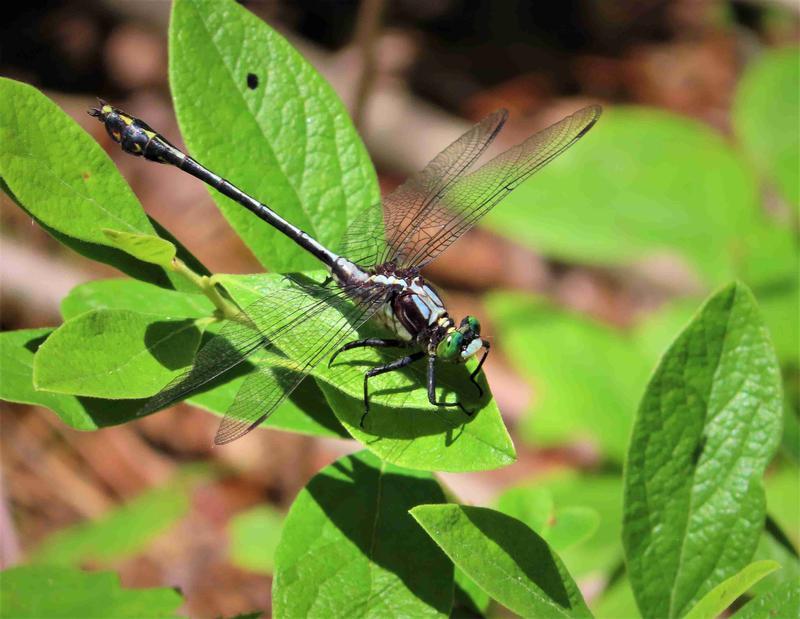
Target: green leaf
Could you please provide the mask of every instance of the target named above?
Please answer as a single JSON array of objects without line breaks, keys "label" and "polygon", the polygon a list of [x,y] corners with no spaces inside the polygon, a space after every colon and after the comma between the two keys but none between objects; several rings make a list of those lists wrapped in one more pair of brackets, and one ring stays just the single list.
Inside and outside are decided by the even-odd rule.
[{"label": "green leaf", "polygon": [[33,372],[34,354],[51,333],[51,328],[0,332],[0,399],[13,402],[43,406],[55,412],[64,423],[78,430],[94,430],[99,428],[124,422],[134,417],[135,413],[141,406],[141,400],[115,401],[59,394],[33,389]]},{"label": "green leaf", "polygon": [[759,596],[748,603],[733,615],[732,619],[768,619],[797,617],[800,613],[800,579],[782,583],[774,589]]},{"label": "green leaf", "polygon": [[650,370],[650,365],[631,339],[614,329],[587,318],[555,308],[528,295],[501,293],[491,295],[487,301],[487,308],[506,352],[513,364],[535,388],[533,402],[520,427],[523,439],[533,444],[548,446],[582,438],[596,442],[607,457],[619,462],[623,459],[638,397],[642,390]]},{"label": "green leaf", "polygon": [[797,208],[800,208],[800,108],[800,92],[797,87],[800,82],[800,66],[798,59],[800,48],[792,46],[781,49],[767,51],[749,65],[738,87],[733,109],[733,122],[738,137],[751,159],[761,172],[775,184],[783,197]]},{"label": "green leaf", "polygon": [[460,611],[464,611],[464,617],[472,617],[484,615],[487,611],[491,602],[491,598],[468,576],[460,569],[456,566],[454,581],[454,602],[451,614],[452,619]]},{"label": "green leaf", "polygon": [[274,615],[278,617],[444,616],[449,612],[453,594],[453,567],[446,557],[413,521],[407,511],[419,503],[444,502],[444,493],[430,474],[402,469],[380,461],[367,451],[338,460],[318,473],[300,493],[288,513],[276,555],[272,595]]},{"label": "green leaf", "polygon": [[[363,395],[364,373],[371,367],[386,362],[389,357],[373,350],[362,349],[341,355],[329,369],[326,358],[311,372],[339,420],[349,433],[384,460],[405,467],[426,470],[468,471],[501,467],[512,463],[516,457],[513,445],[494,401],[486,397],[478,402],[475,387],[468,380],[469,366],[441,363],[437,369],[437,381],[440,386],[439,397],[452,401],[458,397],[475,411],[470,418],[460,411],[437,409],[428,403],[424,363],[411,365],[406,371],[385,373],[370,380],[370,412],[363,429],[358,425],[364,411]],[[274,293],[275,289],[289,284],[280,276],[267,274],[254,276],[217,276],[238,304],[245,308],[255,300]],[[347,339],[357,339],[387,334],[368,323]],[[325,333],[329,312],[317,318],[320,333]],[[323,281],[325,271],[304,273],[313,281]],[[490,390],[482,376],[480,380],[486,394]]]},{"label": "green leaf", "polygon": [[132,276],[162,285],[187,286],[179,275],[145,265],[121,251],[103,234],[102,229],[107,228],[148,235],[155,235],[155,230],[132,191],[101,147],[52,101],[32,86],[0,77],[0,141],[3,145],[0,155],[0,174],[12,198],[50,233],[79,253],[111,265]]},{"label": "green leaf", "polygon": [[[564,156],[557,159],[517,189],[486,217],[490,227],[545,254],[566,260],[616,265],[669,256],[684,260],[705,282],[713,284],[730,278],[740,238],[747,232],[757,211],[757,187],[752,173],[717,133],[696,121],[648,108],[607,108],[596,127]],[[713,174],[705,174],[698,183],[699,170],[713,170]]]},{"label": "green leaf", "polygon": [[593,535],[598,529],[600,517],[595,509],[584,507],[570,507],[556,509],[552,498],[552,494],[547,488],[536,486],[522,486],[506,490],[500,495],[497,506],[498,510],[521,521],[527,525],[545,540],[549,546],[560,553],[570,547],[580,543]]},{"label": "green leaf", "polygon": [[129,233],[111,229],[105,228],[101,231],[110,239],[113,244],[130,255],[144,262],[158,265],[169,269],[176,254],[176,248],[172,243],[153,235]]},{"label": "green leaf", "polygon": [[128,310],[93,310],[66,322],[52,333],[39,348],[34,359],[33,380],[36,388],[54,392],[115,399],[140,398],[152,395],[158,391],[192,361],[202,334],[192,318],[164,319],[160,316],[139,313]]},{"label": "green leaf", "polygon": [[491,509],[448,504],[444,505],[422,505],[411,510],[411,514],[453,561],[461,569],[494,599],[523,617],[591,617],[577,586],[558,557],[539,536],[520,521]]},{"label": "green leaf", "polygon": [[782,410],[779,368],[752,294],[741,284],[732,284],[714,295],[668,350],[650,382],[638,412],[625,471],[625,508],[623,536],[631,582],[643,616],[680,617],[711,589],[749,563],[758,542],[766,511],[761,477],[780,439]]},{"label": "green leaf", "polygon": [[719,615],[754,584],[770,573],[780,568],[779,563],[772,561],[759,561],[750,564],[733,576],[725,580],[707,593],[696,604],[683,618],[687,619],[713,619]]},{"label": "green leaf", "polygon": [[[87,311],[101,309],[119,309],[136,311],[144,307],[165,317],[174,316],[211,316],[214,308],[205,295],[180,293],[133,280],[114,279],[93,281],[76,287],[62,300],[61,311],[66,321]],[[306,381],[275,412],[263,425],[273,428],[317,436],[345,437],[349,436],[331,411],[318,387],[311,381]],[[234,400],[237,392],[246,377],[246,372],[251,369],[247,363],[231,372],[227,373],[207,389],[196,393],[187,399],[189,403],[218,414],[223,414]],[[129,412],[134,415],[143,402],[136,400],[129,407]],[[106,406],[117,407],[119,402],[110,403]],[[209,331],[215,331],[215,325],[210,325]]]},{"label": "green leaf", "polygon": [[275,554],[281,534],[283,523],[283,516],[277,510],[265,505],[253,508],[234,516],[229,523],[230,551],[232,563],[240,568],[255,572],[269,575],[273,573],[275,562]]},{"label": "green leaf", "polygon": [[122,589],[117,574],[109,572],[90,573],[66,567],[50,566],[20,566],[0,572],[0,605],[4,617],[39,619],[44,617],[70,619],[78,617],[86,619],[151,619],[176,617],[176,610],[184,602],[179,593],[170,588],[140,589]]},{"label": "green leaf", "polygon": [[[329,85],[283,37],[233,0],[180,0],[174,3],[170,29],[170,82],[181,132],[193,156],[251,195],[256,196],[289,221],[334,250],[349,223],[380,197],[375,174],[365,149],[353,127],[344,106]],[[264,266],[278,272],[316,268],[319,264],[305,251],[238,205],[212,191],[212,195],[227,219]],[[250,72],[258,78],[258,88],[247,87]]]},{"label": "green leaf", "polygon": [[96,520],[84,522],[59,531],[49,537],[30,554],[30,561],[40,564],[80,565],[86,562],[107,562],[126,558],[139,552],[188,513],[190,505],[186,479],[168,484],[164,487],[147,491]]},{"label": "green leaf", "polygon": [[200,318],[213,315],[214,306],[204,294],[191,294],[169,290],[144,282],[122,278],[103,280],[96,280],[81,284],[72,289],[61,302],[61,314],[65,321],[75,318],[81,314],[93,310],[126,310],[138,312],[145,308],[151,313],[166,318],[170,316],[180,316]]}]

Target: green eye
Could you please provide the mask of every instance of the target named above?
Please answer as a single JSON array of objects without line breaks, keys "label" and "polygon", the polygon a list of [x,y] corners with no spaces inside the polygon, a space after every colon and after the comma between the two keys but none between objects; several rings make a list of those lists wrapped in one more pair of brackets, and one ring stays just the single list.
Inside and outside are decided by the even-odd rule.
[{"label": "green eye", "polygon": [[463,335],[458,330],[451,333],[439,344],[437,354],[444,359],[451,359],[455,358],[459,355],[463,339]]},{"label": "green eye", "polygon": [[464,333],[471,332],[476,335],[480,335],[480,324],[477,318],[473,316],[467,316],[461,320],[459,328],[459,332]]}]

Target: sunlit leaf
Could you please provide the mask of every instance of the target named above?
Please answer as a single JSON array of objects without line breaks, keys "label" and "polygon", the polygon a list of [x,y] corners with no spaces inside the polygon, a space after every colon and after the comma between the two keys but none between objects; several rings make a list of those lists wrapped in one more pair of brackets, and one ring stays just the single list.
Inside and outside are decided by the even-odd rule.
[{"label": "sunlit leaf", "polygon": [[780,374],[770,340],[751,293],[741,284],[730,285],[713,296],[667,351],[648,386],[634,427],[625,473],[625,509],[623,534],[630,580],[643,616],[677,617],[685,614],[701,597],[749,563],[761,533],[766,510],[761,477],[780,440],[782,410]]},{"label": "sunlit leaf", "polygon": [[[170,83],[182,135],[193,156],[328,246],[335,247],[347,224],[380,198],[375,174],[365,149],[351,123],[346,110],[330,86],[286,40],[257,17],[232,0],[180,0],[174,3],[170,29]],[[238,205],[212,192],[225,217],[265,267],[279,272],[316,268],[319,264],[297,245]],[[254,88],[249,87],[251,73],[259,84]]]},{"label": "sunlit leaf", "polygon": [[453,561],[462,570],[494,599],[523,617],[592,617],[577,586],[558,557],[537,534],[521,522],[500,512],[485,508],[447,504],[443,505],[422,505],[411,510],[411,514]]},{"label": "sunlit leaf", "polygon": [[415,505],[444,501],[444,493],[430,474],[402,469],[380,461],[367,451],[337,461],[317,474],[295,500],[287,516],[276,556],[272,596],[274,616],[293,617],[315,616],[334,617],[441,617],[448,615],[453,597],[453,565],[407,513]]}]

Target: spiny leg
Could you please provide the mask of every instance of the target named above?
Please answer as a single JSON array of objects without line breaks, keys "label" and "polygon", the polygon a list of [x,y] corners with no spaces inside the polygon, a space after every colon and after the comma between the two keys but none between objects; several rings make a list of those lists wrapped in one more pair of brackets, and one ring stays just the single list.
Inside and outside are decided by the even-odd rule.
[{"label": "spiny leg", "polygon": [[[423,351],[419,351],[407,356],[371,369],[365,373],[364,380],[364,399],[365,411],[362,416],[359,425],[363,429],[365,419],[369,411],[369,404],[368,381],[371,377],[388,372],[395,371],[407,366],[412,363],[424,357],[426,353]],[[361,342],[352,342],[355,344]]]},{"label": "spiny leg", "polygon": [[328,367],[330,367],[337,356],[341,353],[348,350],[363,347],[407,347],[411,344],[405,341],[394,339],[372,338],[365,339],[353,341],[346,344],[333,353],[328,363]]},{"label": "spiny leg", "polygon": [[479,397],[483,397],[483,390],[476,380],[476,377],[480,371],[484,362],[488,356],[490,347],[489,342],[484,341],[483,343],[485,350],[477,366],[474,371],[470,375],[470,381],[475,385],[479,392]]},{"label": "spiny leg", "polygon": [[462,404],[458,401],[454,402],[437,402],[435,388],[436,388],[435,373],[435,363],[436,357],[432,354],[428,359],[427,385],[428,397],[429,401],[433,406],[449,407],[458,406],[466,415],[471,416],[471,412],[466,410]]}]

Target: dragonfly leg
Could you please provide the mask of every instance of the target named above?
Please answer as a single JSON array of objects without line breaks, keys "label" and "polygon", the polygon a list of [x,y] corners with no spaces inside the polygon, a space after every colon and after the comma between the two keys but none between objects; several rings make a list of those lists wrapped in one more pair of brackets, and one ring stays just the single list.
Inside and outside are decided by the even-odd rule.
[{"label": "dragonfly leg", "polygon": [[346,344],[333,353],[328,363],[328,367],[330,367],[337,356],[341,353],[351,349],[363,347],[406,347],[410,345],[410,343],[401,340],[376,338],[368,338],[366,339],[353,341]]},{"label": "dragonfly leg", "polygon": [[[366,372],[364,376],[364,402],[365,410],[360,421],[360,427],[363,428],[365,419],[369,411],[369,404],[368,381],[371,377],[388,372],[395,371],[407,366],[423,357],[427,354],[423,351],[419,351],[407,356],[385,364],[380,366],[375,367]],[[355,344],[361,342],[352,342]]]},{"label": "dragonfly leg", "polygon": [[488,342],[484,341],[485,350],[477,366],[474,371],[470,375],[470,380],[475,386],[478,390],[479,394],[479,397],[483,397],[483,390],[476,380],[475,381],[476,377],[480,371],[484,362],[488,356],[490,347]]},{"label": "dragonfly leg", "polygon": [[433,405],[439,407],[451,407],[456,406],[460,408],[466,415],[471,416],[472,412],[468,411],[459,401],[453,402],[437,402],[435,390],[436,385],[435,376],[435,356],[431,355],[428,359],[427,386],[428,396],[429,402]]}]

